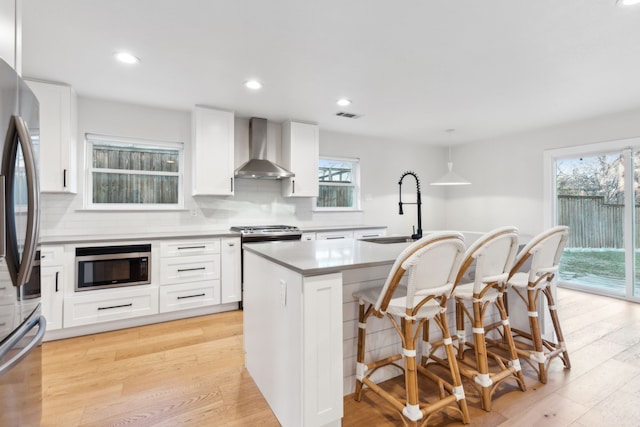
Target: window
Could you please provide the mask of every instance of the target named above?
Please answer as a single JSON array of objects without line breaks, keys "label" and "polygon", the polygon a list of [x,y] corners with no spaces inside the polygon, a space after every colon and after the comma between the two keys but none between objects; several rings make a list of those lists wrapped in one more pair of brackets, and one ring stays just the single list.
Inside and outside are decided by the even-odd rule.
[{"label": "window", "polygon": [[174,209],[183,207],[182,175],[183,165],[183,144],[179,143],[139,140],[99,135],[86,134],[87,151],[86,207],[96,209]]},{"label": "window", "polygon": [[319,193],[316,204],[317,209],[322,210],[358,210],[360,206],[360,185],[359,159],[333,158],[322,157],[319,161],[319,169],[318,173],[319,185]]}]

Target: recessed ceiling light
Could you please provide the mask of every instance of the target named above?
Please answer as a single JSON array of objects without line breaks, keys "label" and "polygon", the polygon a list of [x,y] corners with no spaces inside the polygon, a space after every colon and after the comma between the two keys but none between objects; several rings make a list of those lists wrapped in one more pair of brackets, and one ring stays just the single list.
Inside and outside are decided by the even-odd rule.
[{"label": "recessed ceiling light", "polygon": [[116,52],[114,55],[118,61],[128,64],[135,64],[141,61],[140,60],[140,59],[130,53],[126,52]]},{"label": "recessed ceiling light", "polygon": [[630,6],[640,4],[640,0],[617,0],[618,7],[619,6]]},{"label": "recessed ceiling light", "polygon": [[245,86],[250,89],[256,90],[262,88],[262,84],[259,81],[255,80],[249,80],[245,82]]},{"label": "recessed ceiling light", "polygon": [[347,106],[351,104],[352,102],[352,101],[346,98],[340,98],[336,103],[337,105],[342,106]]}]

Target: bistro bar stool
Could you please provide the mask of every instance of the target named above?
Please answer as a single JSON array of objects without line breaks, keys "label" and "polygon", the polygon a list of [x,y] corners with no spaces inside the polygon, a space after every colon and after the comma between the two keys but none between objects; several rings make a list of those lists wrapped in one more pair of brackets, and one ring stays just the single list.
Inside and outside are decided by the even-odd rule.
[{"label": "bistro bar stool", "polygon": [[[529,331],[512,329],[518,348],[519,354],[537,371],[539,380],[543,384],[547,382],[547,372],[550,361],[556,357],[560,357],[567,369],[571,367],[568,353],[561,329],[553,294],[552,286],[558,270],[559,263],[563,250],[568,238],[569,228],[565,226],[557,226],[543,232],[532,239],[519,253],[508,282],[509,286],[524,304],[526,308],[529,321]],[[550,316],[553,324],[555,335],[555,341],[549,340],[542,337],[538,314],[538,304],[541,293],[545,295]],[[530,260],[530,267],[528,271],[519,271]],[[526,342],[526,349],[521,347]]]},{"label": "bistro bar stool", "polygon": [[[383,287],[363,290],[353,294],[359,301],[359,319],[355,400],[360,401],[363,386],[368,387],[390,403],[414,425],[424,418],[423,426],[432,414],[446,407],[453,408],[461,413],[463,423],[469,423],[468,410],[446,317],[447,302],[463,257],[465,247],[462,234],[454,232],[441,232],[428,235],[413,243],[400,254],[394,263]],[[447,380],[421,368],[420,372],[437,385],[440,400],[431,403],[419,402],[418,371],[416,360],[416,345],[420,335],[420,331],[427,319],[433,319],[442,332],[451,378]],[[365,362],[366,321],[373,316],[380,318],[387,317],[401,338],[402,352],[376,361]],[[385,390],[372,380],[371,375],[378,369],[389,364],[403,370],[405,383],[405,397],[398,397]],[[408,271],[407,286],[400,285],[401,280]],[[403,367],[398,361],[404,360]]]},{"label": "bistro bar stool", "polygon": [[[518,230],[514,227],[502,227],[489,232],[476,241],[467,249],[463,263],[458,275],[453,293],[456,309],[457,344],[460,371],[463,376],[472,380],[471,384],[480,392],[482,409],[491,411],[491,399],[498,385],[506,379],[514,379],[523,391],[527,390],[511,332],[503,297],[507,282],[518,248]],[[495,347],[488,346],[485,330],[487,311],[489,307],[495,307],[500,318],[494,328],[504,337],[507,352]],[[472,324],[473,340],[467,340],[465,329],[466,318]],[[472,360],[465,359],[465,350],[474,349],[474,356]],[[428,357],[440,363],[444,362],[435,356],[435,352],[431,351]],[[429,359],[425,358],[422,362],[425,367]]]}]

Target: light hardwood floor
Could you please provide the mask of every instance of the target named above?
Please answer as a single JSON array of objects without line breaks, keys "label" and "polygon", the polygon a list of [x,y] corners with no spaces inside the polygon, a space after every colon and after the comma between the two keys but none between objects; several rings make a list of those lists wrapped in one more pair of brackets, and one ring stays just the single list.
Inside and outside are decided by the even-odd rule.
[{"label": "light hardwood floor", "polygon": [[[277,421],[243,366],[242,312],[236,311],[94,335],[43,343],[43,426],[278,426]],[[572,363],[572,370],[563,370],[561,360],[553,361],[547,385],[539,384],[532,370],[524,369],[528,390],[524,393],[509,383],[497,392],[491,413],[482,411],[477,396],[470,387],[466,387],[470,408],[472,426],[640,426],[640,305],[568,290],[558,289],[559,311]],[[345,397],[344,426],[403,426],[400,414],[368,389],[359,403],[350,396]],[[439,414],[428,425],[461,425],[456,414]],[[401,388],[401,381],[392,380],[387,387]]]}]

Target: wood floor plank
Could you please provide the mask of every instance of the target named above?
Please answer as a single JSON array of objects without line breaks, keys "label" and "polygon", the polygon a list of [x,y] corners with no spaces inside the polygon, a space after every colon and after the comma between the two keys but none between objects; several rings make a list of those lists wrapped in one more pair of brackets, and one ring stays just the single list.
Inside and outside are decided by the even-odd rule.
[{"label": "wood floor plank", "polygon": [[[242,311],[229,312],[44,343],[43,348],[43,427],[106,426],[274,426],[279,424],[245,368],[242,326]],[[558,307],[573,367],[566,371],[559,360],[552,361],[547,384],[540,384],[534,371],[522,362],[528,390],[523,393],[510,384],[497,391],[491,412],[482,411],[476,390],[465,384],[473,426],[572,426],[637,425],[640,395],[640,305],[559,288]],[[365,390],[361,403],[345,395],[343,427],[403,426],[402,416],[391,406],[370,390]],[[461,426],[459,415],[452,411],[434,414],[429,426]],[[403,383],[396,377],[383,385],[401,394]],[[425,386],[421,389],[421,398],[430,399],[431,390]]]}]

